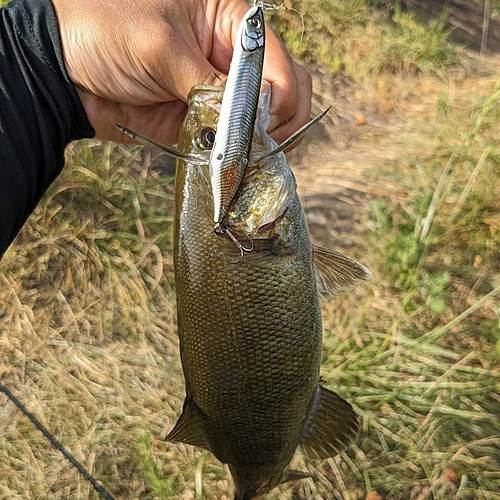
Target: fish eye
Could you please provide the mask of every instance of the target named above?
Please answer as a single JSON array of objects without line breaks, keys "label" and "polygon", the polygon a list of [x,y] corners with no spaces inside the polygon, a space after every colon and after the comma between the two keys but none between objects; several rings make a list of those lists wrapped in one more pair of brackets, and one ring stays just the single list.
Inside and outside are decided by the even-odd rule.
[{"label": "fish eye", "polygon": [[208,149],[208,150],[212,149],[215,141],[215,130],[209,127],[204,127],[206,128],[201,129],[198,134],[197,141],[198,146],[202,149]]}]

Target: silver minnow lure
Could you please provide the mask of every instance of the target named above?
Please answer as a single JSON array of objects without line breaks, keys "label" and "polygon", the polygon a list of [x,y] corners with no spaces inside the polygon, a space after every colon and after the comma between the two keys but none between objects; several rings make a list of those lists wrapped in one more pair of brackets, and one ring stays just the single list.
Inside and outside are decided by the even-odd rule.
[{"label": "silver minnow lure", "polygon": [[259,6],[253,6],[241,21],[225,88],[215,140],[210,159],[210,176],[214,201],[214,214],[215,230],[221,234],[226,232],[223,221],[245,174],[248,164],[262,78],[262,73],[265,45],[265,28],[263,12]]}]

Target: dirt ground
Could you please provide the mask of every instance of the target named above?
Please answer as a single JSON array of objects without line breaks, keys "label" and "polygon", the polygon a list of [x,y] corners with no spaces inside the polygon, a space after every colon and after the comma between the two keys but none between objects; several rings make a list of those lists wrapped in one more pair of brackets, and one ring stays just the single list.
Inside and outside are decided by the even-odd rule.
[{"label": "dirt ground", "polygon": [[[404,121],[394,113],[379,113],[368,104],[356,99],[356,92],[363,93],[363,89],[342,77],[333,77],[313,70],[313,116],[331,105],[332,109],[325,118],[308,133],[301,144],[293,151],[287,154],[288,161],[296,177],[300,198],[306,214],[313,243],[336,248],[347,248],[354,245],[353,237],[363,229],[360,219],[360,213],[374,196],[397,195],[398,187],[388,183],[377,175],[383,165],[395,161],[403,155],[408,133]],[[397,138],[406,133],[405,142]]]}]

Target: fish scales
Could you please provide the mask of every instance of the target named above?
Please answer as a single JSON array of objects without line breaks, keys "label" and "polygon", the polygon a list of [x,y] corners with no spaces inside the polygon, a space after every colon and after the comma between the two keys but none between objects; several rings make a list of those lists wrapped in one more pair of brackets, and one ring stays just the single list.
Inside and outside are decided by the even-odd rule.
[{"label": "fish scales", "polygon": [[[301,301],[294,300],[290,290],[306,290],[311,287],[311,273],[296,272],[299,265],[287,264],[287,269],[271,270],[243,264],[231,266],[223,260],[212,256],[212,251],[220,245],[220,239],[210,230],[204,235],[199,234],[196,219],[192,220],[197,229],[183,225],[185,236],[179,238],[178,245],[197,249],[188,256],[179,255],[176,259],[176,280],[185,280],[178,297],[179,333],[182,346],[182,362],[186,369],[186,390],[189,397],[203,413],[207,421],[204,430],[211,449],[220,460],[239,469],[256,468],[263,464],[275,463],[277,471],[281,472],[291,459],[297,446],[318,380],[321,340],[321,320],[316,296],[311,293],[300,293]],[[214,261],[210,275],[206,275],[203,288],[199,286],[199,277],[191,270],[202,268],[207,261]],[[190,191],[183,209],[193,214],[193,198]],[[200,205],[201,218],[206,222],[206,213]],[[309,370],[304,365],[304,359],[312,363]],[[196,245],[201,239],[205,245]],[[274,286],[269,288],[270,280]]]},{"label": "fish scales", "polygon": [[[245,220],[247,213],[259,212],[267,202],[270,206],[273,223],[261,222],[263,235],[255,229],[248,231],[255,239],[255,250],[234,264],[229,263],[226,255],[235,245],[214,233],[211,222],[213,203],[208,166],[182,161],[177,164],[174,235],[174,261],[181,356],[186,382],[186,397],[182,415],[167,439],[199,446],[211,450],[220,461],[228,463],[235,482],[237,500],[247,500],[258,497],[293,475],[285,471],[299,443],[312,458],[325,458],[339,452],[353,440],[357,427],[357,419],[348,403],[319,385],[322,324],[313,260],[314,253],[291,172],[281,152],[279,157],[268,159],[271,175],[260,170],[248,173],[233,203],[231,221]],[[201,131],[216,124],[223,92],[219,88],[198,86],[190,92],[188,113],[181,128],[178,147],[183,152],[192,153],[198,151],[197,140]],[[257,122],[253,146],[259,149],[273,147],[271,139],[265,134],[269,96],[266,92]],[[255,201],[257,194],[270,183],[269,192],[276,193],[275,184],[281,181],[281,170],[291,176],[284,208],[268,196]],[[359,282],[369,280],[369,272],[360,264],[346,266]]]},{"label": "fish scales", "polygon": [[[245,461],[269,447],[279,449],[290,439],[281,432],[281,428],[295,425],[297,437],[300,434],[310,401],[305,401],[297,386],[311,393],[311,384],[317,385],[321,339],[321,319],[317,296],[312,284],[314,278],[302,261],[310,260],[310,245],[302,226],[297,227],[297,234],[301,236],[302,258],[279,269],[260,268],[244,262],[237,266],[231,266],[223,259],[213,256],[213,252],[221,245],[220,240],[206,223],[210,196],[202,182],[199,186],[191,181],[177,207],[179,213],[186,214],[188,221],[181,219],[182,231],[178,235],[175,260],[176,280],[182,282],[178,296],[178,310],[183,364],[188,368],[186,372],[188,391],[206,415],[218,421],[224,430],[222,436],[214,436],[214,452],[219,451],[222,461],[229,463],[239,458]],[[252,416],[251,422],[267,440],[264,448],[245,432],[239,439],[241,449],[230,452],[229,447],[224,447],[225,434],[229,429],[239,436],[248,425],[250,411]],[[314,355],[315,369],[309,373],[299,371],[303,364],[302,358],[310,359]],[[297,416],[288,406],[295,400],[301,403]],[[290,290],[305,291],[298,302]],[[280,379],[279,386],[269,387],[268,381]],[[310,335],[311,330],[316,332],[316,337]],[[270,425],[270,416],[276,425]],[[268,441],[270,431],[274,437]],[[191,249],[189,255],[183,248]]]}]

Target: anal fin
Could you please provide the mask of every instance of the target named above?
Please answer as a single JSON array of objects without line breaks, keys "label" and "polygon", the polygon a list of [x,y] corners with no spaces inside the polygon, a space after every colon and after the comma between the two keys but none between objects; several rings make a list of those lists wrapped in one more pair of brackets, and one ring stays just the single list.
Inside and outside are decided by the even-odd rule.
[{"label": "anal fin", "polygon": [[309,458],[322,460],[335,456],[346,448],[356,437],[358,430],[358,419],[350,404],[333,392],[321,386],[318,386],[315,400],[301,436],[299,445],[303,454]]},{"label": "anal fin", "polygon": [[186,398],[183,407],[182,413],[172,431],[166,436],[166,441],[173,442],[178,442],[203,448],[209,451],[212,451],[204,431],[203,419],[199,409],[189,398]]}]

